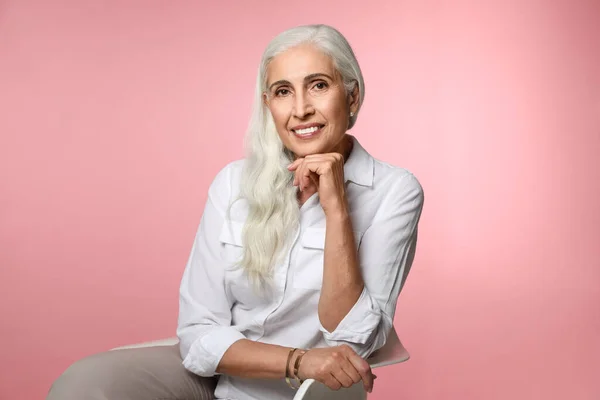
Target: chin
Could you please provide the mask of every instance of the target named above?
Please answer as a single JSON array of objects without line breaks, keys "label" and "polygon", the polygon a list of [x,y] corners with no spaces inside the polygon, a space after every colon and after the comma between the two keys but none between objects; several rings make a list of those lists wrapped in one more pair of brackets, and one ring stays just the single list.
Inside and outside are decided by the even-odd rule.
[{"label": "chin", "polygon": [[301,158],[309,155],[325,153],[327,152],[322,147],[315,143],[316,144],[310,144],[298,145],[294,146],[291,150],[296,156]]}]

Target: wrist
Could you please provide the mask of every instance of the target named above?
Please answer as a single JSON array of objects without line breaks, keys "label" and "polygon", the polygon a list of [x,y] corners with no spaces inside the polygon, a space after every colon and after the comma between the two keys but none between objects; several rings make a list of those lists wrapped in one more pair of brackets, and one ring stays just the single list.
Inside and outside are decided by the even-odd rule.
[{"label": "wrist", "polygon": [[350,218],[350,214],[346,202],[344,202],[335,207],[331,207],[330,209],[324,210],[325,215],[326,219],[326,222],[337,223],[346,223]]},{"label": "wrist", "polygon": [[295,360],[294,364],[294,368],[293,372],[295,377],[299,380],[300,384],[304,383],[304,378],[300,378],[300,367],[302,360],[304,356],[308,351],[309,350],[304,351],[303,349],[298,355]]},{"label": "wrist", "polygon": [[292,371],[292,367],[293,357],[297,349],[295,348],[290,348],[287,355],[286,359],[285,370],[285,377],[286,381],[290,387],[292,387],[289,379],[292,378],[291,371]]},{"label": "wrist", "polygon": [[[302,356],[305,351],[294,348],[290,348],[287,358],[286,364],[285,377],[286,382],[291,389],[297,389],[301,386],[302,382],[297,375],[297,370],[299,363],[297,360]],[[296,370],[293,368],[296,367]]]}]

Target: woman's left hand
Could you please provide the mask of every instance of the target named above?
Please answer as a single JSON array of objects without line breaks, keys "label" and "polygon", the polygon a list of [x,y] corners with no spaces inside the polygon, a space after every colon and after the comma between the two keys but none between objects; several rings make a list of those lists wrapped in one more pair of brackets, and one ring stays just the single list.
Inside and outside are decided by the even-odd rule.
[{"label": "woman's left hand", "polygon": [[318,191],[321,205],[326,215],[330,212],[342,211],[345,212],[347,206],[345,192],[344,167],[344,159],[342,155],[338,153],[311,154],[303,158],[298,158],[288,166],[289,170],[295,172],[293,185],[298,186],[301,191],[312,188],[310,186],[315,186]]}]

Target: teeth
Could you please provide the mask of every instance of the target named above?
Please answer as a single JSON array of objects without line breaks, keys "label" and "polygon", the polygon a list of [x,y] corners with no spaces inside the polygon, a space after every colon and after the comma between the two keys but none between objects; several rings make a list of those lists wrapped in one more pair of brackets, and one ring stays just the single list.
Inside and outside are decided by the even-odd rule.
[{"label": "teeth", "polygon": [[316,126],[311,128],[301,129],[295,130],[296,133],[301,135],[310,134],[315,132],[320,128]]}]

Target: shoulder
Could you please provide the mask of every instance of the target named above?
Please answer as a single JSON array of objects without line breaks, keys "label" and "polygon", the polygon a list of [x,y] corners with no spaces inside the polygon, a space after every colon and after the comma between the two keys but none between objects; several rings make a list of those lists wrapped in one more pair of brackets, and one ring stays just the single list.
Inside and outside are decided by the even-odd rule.
[{"label": "shoulder", "polygon": [[378,189],[394,195],[405,193],[409,193],[418,194],[421,198],[423,195],[423,188],[419,180],[412,171],[405,168],[399,167],[377,159],[373,158],[374,162],[374,178],[373,182],[376,190]]},{"label": "shoulder", "polygon": [[237,193],[241,179],[241,175],[243,167],[244,161],[245,160],[241,159],[228,162],[225,166],[220,169],[215,176],[210,184],[208,192],[210,197],[212,198],[214,202],[223,205],[228,204]]},{"label": "shoulder", "polygon": [[235,184],[240,181],[244,163],[244,159],[240,159],[229,162],[223,167],[218,171],[211,184],[211,189],[222,190],[222,188],[227,187],[229,188],[238,186]]},{"label": "shoulder", "polygon": [[373,189],[379,199],[379,206],[376,212],[375,219],[389,221],[398,218],[409,218],[418,221],[424,204],[424,193],[422,185],[413,172],[405,168],[400,167],[375,159],[374,166],[374,172]]}]

